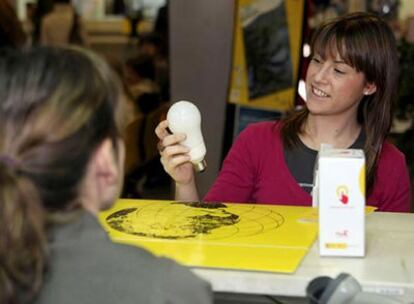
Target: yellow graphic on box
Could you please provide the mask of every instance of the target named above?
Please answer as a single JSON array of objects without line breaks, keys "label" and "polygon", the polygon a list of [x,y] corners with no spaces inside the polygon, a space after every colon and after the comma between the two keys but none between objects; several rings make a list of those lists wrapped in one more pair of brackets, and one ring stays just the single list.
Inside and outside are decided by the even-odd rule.
[{"label": "yellow graphic on box", "polygon": [[339,198],[342,195],[348,195],[348,187],[345,185],[341,185],[337,187],[336,193]]},{"label": "yellow graphic on box", "polygon": [[328,249],[347,249],[348,245],[347,243],[326,243],[325,246]]},{"label": "yellow graphic on box", "polygon": [[365,196],[365,188],[366,190],[365,181],[365,165],[363,165],[360,170],[359,175],[359,182],[360,190],[363,196]]},{"label": "yellow graphic on box", "polygon": [[294,272],[316,238],[317,228],[316,223],[305,223],[299,220],[311,211],[312,207],[302,207],[250,204],[210,203],[145,200],[119,200],[113,208],[100,214],[100,220],[113,241],[134,245],[141,246],[160,256],[167,256],[189,266],[252,270],[290,273]]},{"label": "yellow graphic on box", "polygon": [[338,199],[341,203],[345,205],[348,204],[349,200],[349,191],[347,186],[345,185],[339,185],[336,190],[336,195]]}]

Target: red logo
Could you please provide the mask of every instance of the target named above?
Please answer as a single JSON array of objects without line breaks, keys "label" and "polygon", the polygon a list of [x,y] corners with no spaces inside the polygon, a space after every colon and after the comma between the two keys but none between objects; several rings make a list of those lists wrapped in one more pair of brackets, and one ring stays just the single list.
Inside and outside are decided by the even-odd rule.
[{"label": "red logo", "polygon": [[345,205],[348,204],[349,200],[348,187],[344,185],[341,185],[337,187],[336,192],[338,198],[341,203]]},{"label": "red logo", "polygon": [[336,232],[336,236],[339,238],[348,238],[348,230],[344,229],[345,230],[341,230]]}]

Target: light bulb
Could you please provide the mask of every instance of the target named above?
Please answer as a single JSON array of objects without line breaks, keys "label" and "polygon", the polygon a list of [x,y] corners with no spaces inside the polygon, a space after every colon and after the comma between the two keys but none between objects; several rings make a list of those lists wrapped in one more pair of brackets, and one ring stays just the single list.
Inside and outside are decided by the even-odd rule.
[{"label": "light bulb", "polygon": [[167,118],[171,132],[176,133],[182,133],[186,134],[186,139],[180,143],[190,149],[189,153],[194,169],[198,172],[204,171],[206,167],[205,154],[206,156],[206,149],[201,131],[201,116],[197,107],[192,103],[188,101],[178,101],[171,106],[167,114]]}]

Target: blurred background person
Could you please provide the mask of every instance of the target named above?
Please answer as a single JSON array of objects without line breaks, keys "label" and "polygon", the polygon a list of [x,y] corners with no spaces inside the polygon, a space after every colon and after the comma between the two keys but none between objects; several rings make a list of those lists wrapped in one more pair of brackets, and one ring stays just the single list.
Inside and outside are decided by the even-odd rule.
[{"label": "blurred background person", "polygon": [[135,101],[137,102],[140,96],[144,93],[159,93],[159,86],[156,82],[156,72],[154,63],[153,58],[147,55],[138,55],[127,60],[125,66],[125,72],[127,83]]},{"label": "blurred background person", "polygon": [[40,40],[42,45],[55,46],[69,44],[75,44],[85,46],[89,46],[89,42],[85,27],[80,17],[76,11],[70,0],[54,0],[53,8],[52,11],[46,14],[41,21],[41,29]]},{"label": "blurred background person", "polygon": [[165,37],[163,37],[156,32],[151,32],[140,35],[138,46],[138,53],[142,56],[146,56],[152,59],[155,70],[155,82],[159,85],[161,97],[163,101],[169,101],[170,96],[169,79],[169,71],[168,50],[168,46],[166,43]]},{"label": "blurred background person", "polygon": [[33,17],[33,27],[32,40],[34,45],[36,45],[40,43],[41,28],[41,23],[44,16],[52,11],[53,7],[54,0],[37,0],[35,7],[35,11]]},{"label": "blurred background person", "polygon": [[19,48],[26,45],[27,38],[25,33],[22,27],[22,25],[18,19],[15,11],[9,0],[0,0],[0,48],[5,47]]},{"label": "blurred background person", "polygon": [[130,30],[130,39],[135,41],[138,37],[137,25],[143,20],[143,11],[144,7],[143,4],[143,0],[126,0],[124,1],[125,7],[125,12],[128,19],[129,20],[131,29]]}]

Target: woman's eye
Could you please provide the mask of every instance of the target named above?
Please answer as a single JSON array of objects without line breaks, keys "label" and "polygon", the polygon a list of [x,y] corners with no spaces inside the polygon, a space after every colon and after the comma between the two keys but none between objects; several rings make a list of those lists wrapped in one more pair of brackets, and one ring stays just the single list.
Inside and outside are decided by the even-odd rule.
[{"label": "woman's eye", "polygon": [[339,69],[334,69],[336,73],[341,74],[345,74],[345,72]]},{"label": "woman's eye", "polygon": [[313,56],[311,60],[316,63],[320,63],[322,61],[318,58],[314,57]]}]

